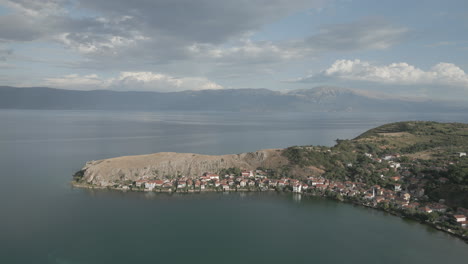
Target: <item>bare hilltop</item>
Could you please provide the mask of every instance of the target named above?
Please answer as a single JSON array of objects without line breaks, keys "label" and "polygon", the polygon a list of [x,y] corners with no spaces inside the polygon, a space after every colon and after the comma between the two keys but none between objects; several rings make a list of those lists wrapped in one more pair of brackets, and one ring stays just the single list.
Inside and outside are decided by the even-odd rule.
[{"label": "bare hilltop", "polygon": [[254,152],[238,154],[224,155],[207,155],[187,153],[164,152],[146,155],[126,156],[88,162],[78,173],[82,181],[96,186],[103,187],[113,186],[117,182],[134,181],[143,179],[162,178],[174,178],[179,176],[194,177],[199,176],[207,172],[217,172],[225,168],[239,168],[243,170],[253,170],[259,167],[273,168],[289,164],[288,159],[282,155],[282,150],[278,149],[268,149]]}]

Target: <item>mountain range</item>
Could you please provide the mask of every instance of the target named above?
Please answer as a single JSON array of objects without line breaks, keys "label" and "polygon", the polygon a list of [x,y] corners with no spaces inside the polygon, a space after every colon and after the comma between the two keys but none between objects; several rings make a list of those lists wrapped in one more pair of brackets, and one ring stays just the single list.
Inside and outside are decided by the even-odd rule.
[{"label": "mountain range", "polygon": [[116,110],[149,111],[155,110],[224,111],[265,112],[274,111],[325,112],[338,112],[342,111],[353,112],[367,111],[386,112],[398,112],[402,111],[415,112],[428,112],[467,111],[468,107],[461,104],[454,104],[449,102],[412,99],[396,97],[383,94],[377,94],[344,88],[330,87],[320,87],[282,92],[265,89],[230,89],[172,92],[152,92],[96,90],[88,91],[69,90],[40,87],[20,88],[5,86],[0,86],[0,109],[39,109],[88,110]]}]

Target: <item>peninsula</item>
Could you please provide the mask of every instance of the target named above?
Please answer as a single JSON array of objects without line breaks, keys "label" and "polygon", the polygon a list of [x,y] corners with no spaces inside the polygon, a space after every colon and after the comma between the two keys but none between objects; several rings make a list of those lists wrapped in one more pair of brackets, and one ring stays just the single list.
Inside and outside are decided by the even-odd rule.
[{"label": "peninsula", "polygon": [[322,196],[383,210],[393,214],[418,220],[468,241],[468,165],[468,124],[411,121],[387,124],[370,130],[351,140],[338,140],[334,147],[316,146],[295,146],[284,149],[271,149],[241,154],[216,156],[185,153],[160,153],[145,155],[121,157],[89,162],[74,175],[73,185],[78,187],[95,188],[105,188],[132,191],[166,192],[247,191],[276,191],[300,193],[304,195]]}]

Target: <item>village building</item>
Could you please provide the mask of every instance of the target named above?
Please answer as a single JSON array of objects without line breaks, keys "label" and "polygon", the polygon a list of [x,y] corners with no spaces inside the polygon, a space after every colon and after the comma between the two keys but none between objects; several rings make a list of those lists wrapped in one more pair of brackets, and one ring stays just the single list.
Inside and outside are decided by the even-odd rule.
[{"label": "village building", "polygon": [[156,183],[153,181],[147,181],[149,182],[145,182],[145,188],[149,190],[153,190],[156,186]]},{"label": "village building", "polygon": [[453,217],[456,223],[459,224],[463,222],[467,221],[467,219],[465,215],[453,215]]},{"label": "village building", "polygon": [[244,180],[241,180],[239,184],[241,188],[242,187],[245,187],[246,186],[248,181],[243,179]]},{"label": "village building", "polygon": [[179,180],[177,184],[177,188],[185,188],[186,186],[186,181],[183,181]]},{"label": "village building", "polygon": [[241,175],[243,176],[241,177],[253,177],[255,176],[253,172],[254,171],[242,171]]},{"label": "village building", "polygon": [[141,187],[146,185],[144,184],[148,181],[144,180],[137,180],[136,182],[135,180],[135,186],[137,187]]},{"label": "village building", "polygon": [[219,175],[217,174],[209,173],[205,173],[204,176],[209,179],[212,180],[219,180]]},{"label": "village building", "polygon": [[300,183],[296,183],[298,184],[293,185],[293,192],[298,193],[300,193],[302,190],[302,185]]}]

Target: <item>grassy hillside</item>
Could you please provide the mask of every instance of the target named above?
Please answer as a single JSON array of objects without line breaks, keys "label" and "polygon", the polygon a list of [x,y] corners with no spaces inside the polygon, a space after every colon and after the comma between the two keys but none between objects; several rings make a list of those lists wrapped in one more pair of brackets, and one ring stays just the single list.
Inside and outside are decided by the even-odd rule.
[{"label": "grassy hillside", "polygon": [[[468,157],[460,157],[460,152],[468,152],[468,124],[456,123],[445,123],[412,121],[387,124],[370,130],[351,140],[337,140],[337,144],[332,148],[305,146],[287,148],[284,153],[291,163],[289,170],[302,177],[310,176],[309,167],[317,167],[324,171],[322,175],[327,178],[337,180],[350,180],[370,184],[378,184],[382,186],[392,186],[391,177],[397,176],[402,178],[403,187],[409,190],[424,187],[427,198],[436,201],[445,198],[447,205],[468,207]],[[390,166],[392,162],[398,163],[402,168],[394,169]],[[391,161],[386,161],[384,157],[391,157]]]}]

